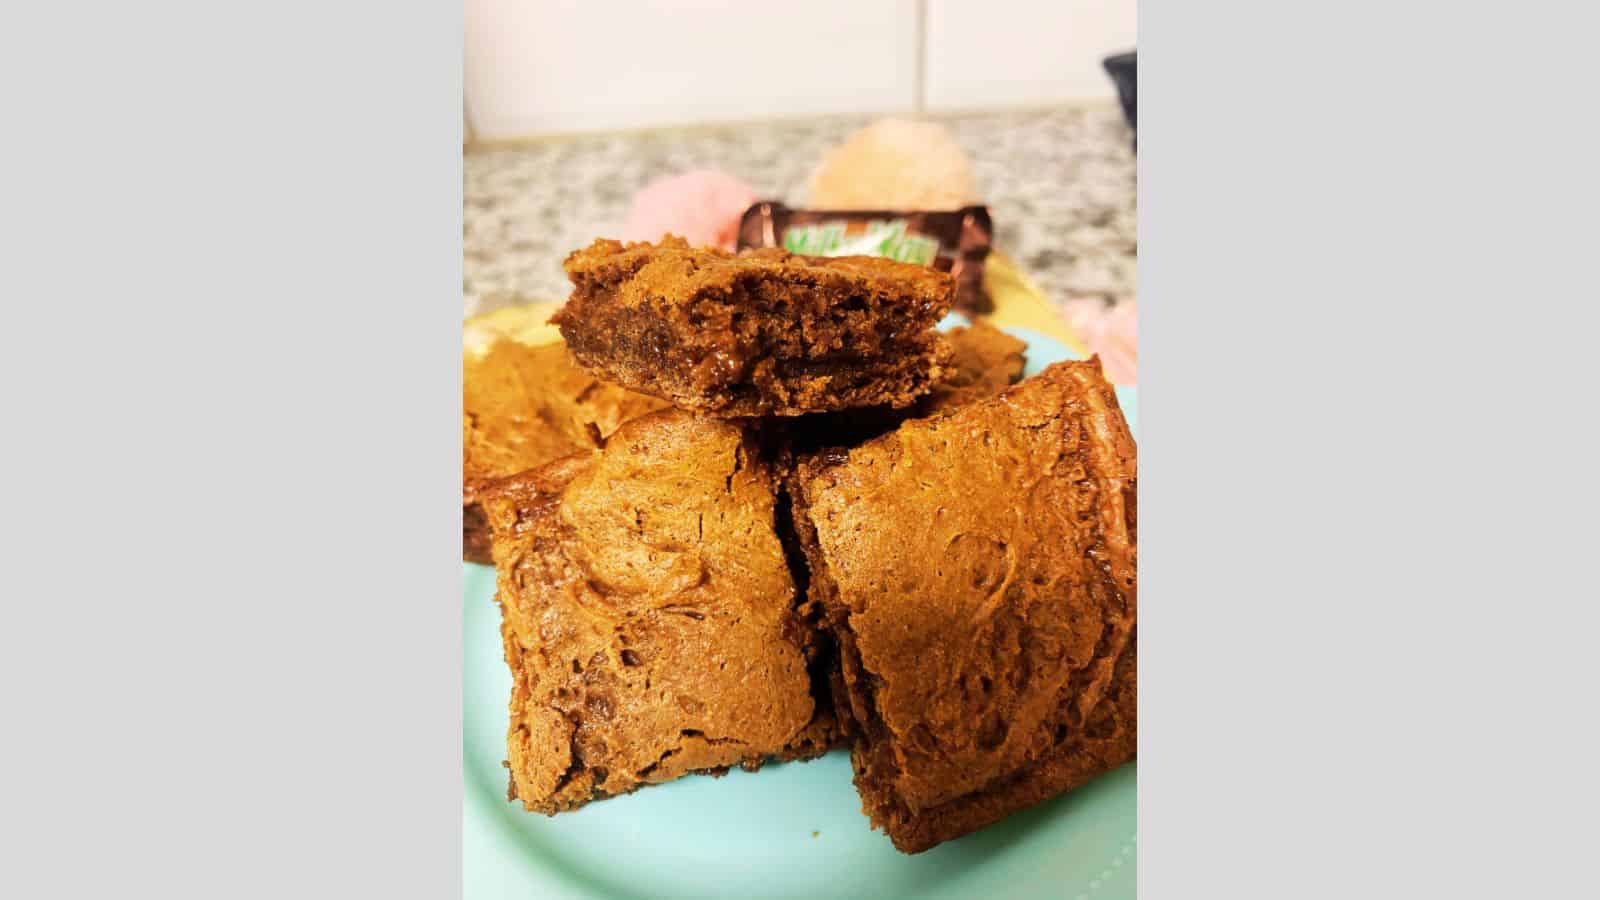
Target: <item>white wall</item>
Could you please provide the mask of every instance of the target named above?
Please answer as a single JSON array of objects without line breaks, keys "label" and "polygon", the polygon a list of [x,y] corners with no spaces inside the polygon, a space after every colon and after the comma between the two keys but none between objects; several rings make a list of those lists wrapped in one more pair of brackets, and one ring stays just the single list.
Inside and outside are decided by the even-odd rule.
[{"label": "white wall", "polygon": [[475,137],[493,139],[557,132],[604,130],[843,113],[888,113],[1038,105],[1115,96],[1099,64],[1104,56],[1134,47],[1136,0],[807,0],[797,3],[632,0],[577,2],[558,0],[466,0],[465,73],[468,113]]},{"label": "white wall", "polygon": [[1075,100],[1116,97],[1115,87],[1101,65],[1106,56],[1133,49],[1136,43],[1136,0],[1065,0],[1051,3],[1035,0],[926,0],[926,62],[924,86],[927,110],[959,110],[1012,106],[1036,106]]}]

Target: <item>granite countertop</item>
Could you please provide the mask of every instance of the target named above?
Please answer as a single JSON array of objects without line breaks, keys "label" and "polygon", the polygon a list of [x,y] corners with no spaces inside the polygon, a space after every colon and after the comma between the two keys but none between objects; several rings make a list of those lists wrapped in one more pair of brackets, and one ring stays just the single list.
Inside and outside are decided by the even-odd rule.
[{"label": "granite countertop", "polygon": [[[471,315],[516,303],[562,300],[570,290],[560,266],[566,254],[598,237],[616,234],[633,194],[652,178],[701,167],[718,167],[749,182],[761,195],[803,206],[805,182],[825,151],[871,120],[865,117],[837,117],[814,120],[665,131],[550,138],[513,146],[470,150],[464,158],[464,313]],[[1136,289],[1135,167],[1131,133],[1114,103],[1050,110],[939,117],[971,156],[979,191],[993,214],[996,249],[1010,256],[1071,319],[1132,298]]]}]

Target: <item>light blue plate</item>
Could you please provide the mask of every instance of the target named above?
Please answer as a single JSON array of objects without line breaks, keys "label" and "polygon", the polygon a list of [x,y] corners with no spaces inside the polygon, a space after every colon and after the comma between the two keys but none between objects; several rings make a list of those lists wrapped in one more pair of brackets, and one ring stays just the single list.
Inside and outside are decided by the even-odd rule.
[{"label": "light blue plate", "polygon": [[[870,830],[853,786],[848,754],[839,750],[813,762],[770,765],[753,774],[736,769],[721,779],[695,775],[552,817],[529,813],[506,801],[505,737],[511,681],[502,656],[492,568],[464,563],[464,896],[469,900],[547,900],[757,898],[1002,898],[1054,900],[1131,898],[1135,896],[1136,767],[1132,764],[981,831],[914,856],[898,853],[882,833]],[[1007,329],[1029,343],[1027,375],[1077,354],[1048,336],[1021,329]],[[1118,388],[1119,402],[1135,429],[1135,390]]]}]

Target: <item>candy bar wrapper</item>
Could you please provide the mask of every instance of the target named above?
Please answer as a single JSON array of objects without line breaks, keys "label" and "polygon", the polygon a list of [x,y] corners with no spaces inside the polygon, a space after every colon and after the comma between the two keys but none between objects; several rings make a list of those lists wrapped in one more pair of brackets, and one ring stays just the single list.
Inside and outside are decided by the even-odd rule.
[{"label": "candy bar wrapper", "polygon": [[969,316],[991,312],[994,306],[984,287],[983,269],[992,241],[992,225],[987,207],[980,205],[949,211],[844,211],[793,209],[779,202],[761,201],[746,211],[739,226],[737,249],[780,247],[797,254],[816,256],[866,255],[929,265],[952,274],[957,282],[955,308]]}]

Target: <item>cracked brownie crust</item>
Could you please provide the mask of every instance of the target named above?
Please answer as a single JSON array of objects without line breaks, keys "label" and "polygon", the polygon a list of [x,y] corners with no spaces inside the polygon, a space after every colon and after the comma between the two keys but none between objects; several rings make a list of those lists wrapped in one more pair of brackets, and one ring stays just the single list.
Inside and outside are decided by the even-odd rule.
[{"label": "cracked brownie crust", "polygon": [[485,353],[463,359],[463,556],[467,561],[490,564],[488,524],[476,499],[477,489],[486,481],[520,472],[581,450],[595,448],[624,421],[667,406],[666,402],[599,381],[573,364],[562,343],[533,346],[503,338],[492,343]]},{"label": "cracked brownie crust", "polygon": [[691,772],[720,772],[735,764],[753,768],[768,757],[814,757],[833,741],[832,717],[814,702],[807,665],[812,639],[797,617],[795,586],[775,529],[775,478],[747,433],[737,425],[666,410],[623,424],[601,450],[582,453],[484,487],[481,501],[492,530],[505,657],[513,675],[508,750],[512,796],[531,810],[551,814]]},{"label": "cracked brownie crust", "polygon": [[810,567],[809,597],[839,648],[840,662],[832,681],[835,708],[852,738],[856,783],[869,818],[905,852],[919,852],[1066,790],[1133,757],[1135,746],[1136,479],[1134,442],[1096,362],[1057,364],[999,395],[938,416],[904,423],[897,431],[849,451],[825,451],[801,462],[791,478],[796,532]]},{"label": "cracked brownie crust", "polygon": [[955,284],[947,274],[922,266],[869,257],[811,258],[769,248],[739,255],[690,247],[681,239],[669,237],[658,244],[626,244],[603,239],[569,256],[564,266],[575,288],[568,302],[553,318],[582,366],[630,389],[671,400],[676,406],[722,417],[785,416],[871,405],[908,406],[942,377],[951,350],[932,327],[948,312]]}]

